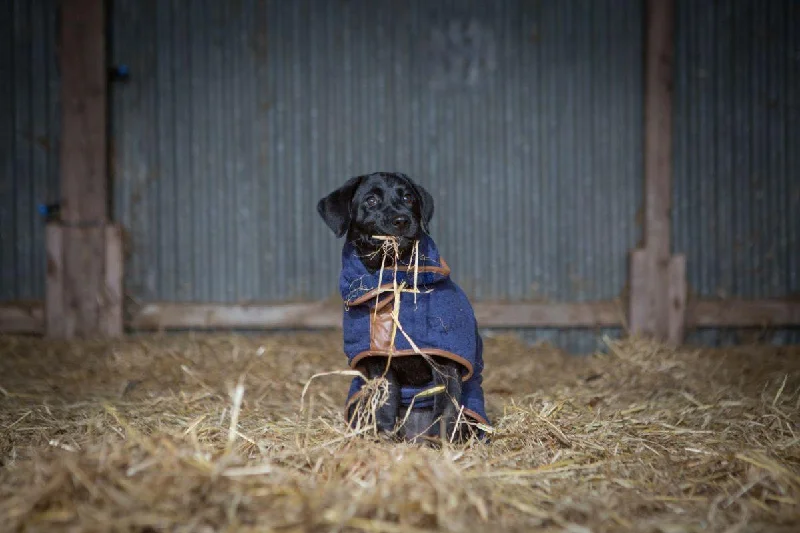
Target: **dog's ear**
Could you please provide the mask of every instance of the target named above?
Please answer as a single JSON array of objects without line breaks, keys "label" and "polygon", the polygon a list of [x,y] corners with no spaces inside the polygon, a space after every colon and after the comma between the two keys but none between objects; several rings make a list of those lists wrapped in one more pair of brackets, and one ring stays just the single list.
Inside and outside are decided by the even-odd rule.
[{"label": "dog's ear", "polygon": [[428,230],[428,226],[433,216],[434,210],[434,201],[432,195],[422,186],[414,182],[411,178],[404,174],[400,174],[404,180],[406,180],[415,193],[419,202],[423,228],[426,232]]},{"label": "dog's ear", "polygon": [[320,200],[317,205],[317,210],[320,216],[334,233],[338,238],[344,236],[348,229],[350,224],[351,214],[350,212],[351,204],[355,192],[363,180],[363,176],[358,176],[348,180],[345,184]]}]

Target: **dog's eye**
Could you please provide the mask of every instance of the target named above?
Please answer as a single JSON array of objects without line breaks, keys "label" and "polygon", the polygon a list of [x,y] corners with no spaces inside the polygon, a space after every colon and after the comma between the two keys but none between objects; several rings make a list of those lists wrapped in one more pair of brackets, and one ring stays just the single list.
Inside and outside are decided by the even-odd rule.
[{"label": "dog's eye", "polygon": [[413,196],[411,194],[407,193],[403,196],[403,201],[408,204],[412,204],[414,200]]},{"label": "dog's eye", "polygon": [[369,207],[373,207],[377,205],[378,201],[377,197],[373,196],[370,196],[365,199],[365,204]]}]

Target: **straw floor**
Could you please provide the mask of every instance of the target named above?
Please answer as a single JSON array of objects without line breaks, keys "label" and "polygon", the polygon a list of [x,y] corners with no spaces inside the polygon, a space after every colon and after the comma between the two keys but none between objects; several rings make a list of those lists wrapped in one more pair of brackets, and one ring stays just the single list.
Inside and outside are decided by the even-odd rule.
[{"label": "straw floor", "polygon": [[385,442],[346,433],[341,411],[350,376],[331,375],[312,380],[301,409],[301,393],[312,374],[343,369],[340,333],[261,336],[208,335],[146,336],[115,342],[60,343],[13,337],[0,339],[0,531],[218,532],[223,531],[360,531],[371,532],[462,531],[675,532],[682,531],[757,532],[800,531],[800,348],[748,347],[721,350],[673,349],[642,341],[611,342],[608,354],[575,359],[548,347],[527,347],[510,338],[486,339],[485,391],[495,431],[490,443],[435,448]]}]

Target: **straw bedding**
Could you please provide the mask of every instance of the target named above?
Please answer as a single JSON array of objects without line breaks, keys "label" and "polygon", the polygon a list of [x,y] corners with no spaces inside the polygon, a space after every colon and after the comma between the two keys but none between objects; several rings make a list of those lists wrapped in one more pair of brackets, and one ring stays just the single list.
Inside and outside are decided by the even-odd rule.
[{"label": "straw bedding", "polygon": [[487,409],[495,427],[491,442],[437,447],[384,442],[370,434],[349,434],[341,415],[350,376],[327,375],[311,381],[301,408],[301,394],[311,375],[344,368],[340,334],[333,333],[261,336],[205,335],[143,336],[118,341],[61,343],[15,337],[0,339],[0,529],[7,531],[193,531],[328,531],[403,532],[426,531],[660,531],[796,531],[800,520],[800,348],[748,347],[721,350],[673,349],[643,341],[609,342],[608,354],[576,359],[547,347],[528,347],[510,338],[489,338],[485,345]]}]

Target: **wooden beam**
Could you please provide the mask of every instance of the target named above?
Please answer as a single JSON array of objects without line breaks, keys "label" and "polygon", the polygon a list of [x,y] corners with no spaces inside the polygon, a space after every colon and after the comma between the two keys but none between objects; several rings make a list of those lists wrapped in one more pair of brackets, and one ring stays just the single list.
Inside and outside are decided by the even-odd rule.
[{"label": "wooden beam", "polygon": [[106,17],[104,0],[62,0],[60,7],[61,38],[59,42],[61,82],[61,140],[60,147],[61,183],[60,228],[49,228],[48,264],[58,267],[52,274],[48,272],[47,297],[47,336],[63,338],[117,335],[122,331],[121,304],[122,286],[121,265],[114,262],[120,253],[114,237],[114,230],[108,230],[107,114]]},{"label": "wooden beam", "polygon": [[[677,329],[670,332],[670,291],[681,287],[670,289],[672,162],[672,106],[674,39],[674,0],[646,0],[646,23],[644,120],[644,246],[631,257],[629,324],[630,332],[635,335],[651,336],[662,341],[678,333]],[[684,282],[677,280],[679,286]]]},{"label": "wooden beam", "polygon": [[61,178],[61,193],[60,218],[68,224],[85,225],[89,223],[102,224],[106,222],[108,209],[107,168],[107,86],[105,18],[105,0],[61,0],[61,37],[59,50],[61,83],[61,120],[62,130],[60,146]]},{"label": "wooden beam", "polygon": [[768,299],[755,300],[735,299],[702,299],[687,302],[687,322],[693,327],[712,327],[735,328],[768,327],[774,328],[781,327],[800,327],[800,300]]},{"label": "wooden beam", "polygon": [[7,302],[0,304],[0,333],[5,334],[42,334],[44,330],[44,311],[41,302]]},{"label": "wooden beam", "polygon": [[[206,329],[223,328],[264,329],[281,328],[292,329],[341,327],[343,309],[341,304],[326,302],[266,305],[152,303],[143,305],[133,317],[131,324],[132,329],[150,330],[169,329]],[[478,322],[481,327],[619,327],[622,322],[622,310],[620,304],[614,301],[576,303],[479,303],[474,306]]]},{"label": "wooden beam", "polygon": [[131,327],[138,330],[239,328],[244,329],[277,329],[332,328],[341,327],[342,319],[342,305],[329,302],[321,302],[262,305],[171,303],[146,303],[132,316]]},{"label": "wooden beam", "polygon": [[[212,329],[216,328],[269,329],[341,328],[342,305],[326,301],[318,302],[283,304],[252,304],[246,305],[226,304],[162,303],[146,303],[133,316],[129,327],[143,330],[166,329]],[[620,302],[613,300],[591,302],[517,303],[496,303],[478,302],[473,305],[480,326],[491,328],[537,328],[541,327],[570,328],[617,327],[622,326],[622,311]],[[685,321],[673,323],[672,328],[717,327],[725,328],[770,326],[775,327],[800,326],[800,301],[774,299],[770,300],[701,300],[678,302],[673,315],[679,318],[681,305],[686,305]],[[678,277],[685,266],[683,256],[676,256],[672,268]]]},{"label": "wooden beam", "polygon": [[[327,301],[290,304],[254,304],[250,305],[186,303],[151,303],[143,305],[126,325],[136,330],[215,329],[248,329],[259,330],[282,329],[324,329],[341,327],[342,305]],[[474,307],[481,327],[500,328],[552,327],[565,328],[619,327],[621,323],[619,305],[617,301],[596,301],[581,303],[476,303]],[[765,299],[761,300],[720,300],[703,299],[687,301],[684,329],[702,327],[719,328],[800,327],[800,300]],[[0,333],[40,333],[44,331],[45,314],[41,302],[0,302]]]},{"label": "wooden beam", "polygon": [[624,317],[624,309],[621,302],[609,300],[607,301],[573,302],[534,303],[475,303],[474,308],[479,327],[512,328],[540,327],[547,328],[576,328],[621,327]]},{"label": "wooden beam", "polygon": [[644,96],[645,140],[644,164],[645,180],[645,246],[659,259],[666,259],[670,256],[671,238],[672,156],[672,106],[674,43],[674,0],[647,0],[647,25]]}]

